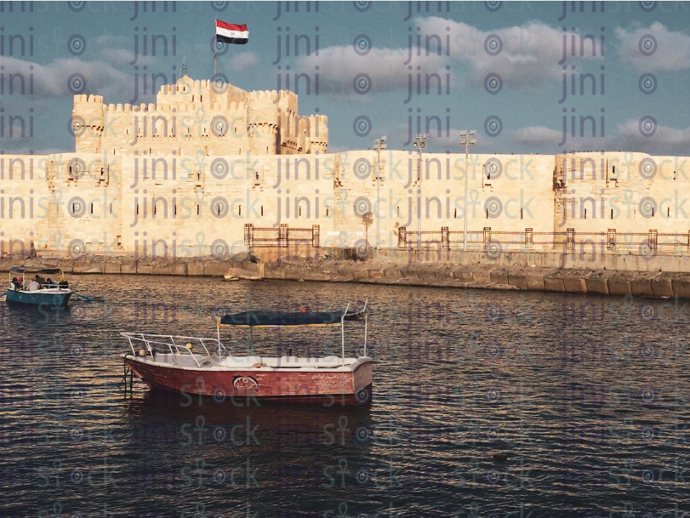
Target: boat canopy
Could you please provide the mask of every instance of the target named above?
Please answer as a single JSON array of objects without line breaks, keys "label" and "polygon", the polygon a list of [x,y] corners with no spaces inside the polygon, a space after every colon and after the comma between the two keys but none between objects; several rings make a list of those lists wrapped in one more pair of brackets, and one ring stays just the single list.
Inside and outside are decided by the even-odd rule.
[{"label": "boat canopy", "polygon": [[341,325],[343,317],[349,319],[359,314],[353,313],[347,314],[347,310],[343,311],[329,312],[290,312],[268,311],[259,311],[251,310],[240,313],[221,316],[218,321],[218,325],[225,326],[250,327],[273,327],[296,326],[320,326]]},{"label": "boat canopy", "polygon": [[10,268],[10,273],[27,274],[42,274],[51,275],[62,274],[62,269],[58,268],[27,267],[21,266],[15,266]]}]

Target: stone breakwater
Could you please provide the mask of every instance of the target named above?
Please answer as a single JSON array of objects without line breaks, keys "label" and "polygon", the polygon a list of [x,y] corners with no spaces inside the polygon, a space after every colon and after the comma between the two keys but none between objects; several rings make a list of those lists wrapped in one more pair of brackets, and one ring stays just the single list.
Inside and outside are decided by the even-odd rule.
[{"label": "stone breakwater", "polygon": [[[602,269],[561,269],[552,267],[487,265],[463,265],[443,263],[413,263],[404,265],[379,261],[361,261],[325,259],[317,260],[298,259],[263,262],[239,256],[224,261],[210,258],[179,260],[135,260],[133,256],[114,258],[92,258],[77,260],[42,260],[24,261],[25,265],[59,266],[67,274],[108,274],[133,275],[200,276],[233,278],[249,280],[277,280],[337,282],[474,289],[523,290],[568,293],[661,298],[690,298],[690,273],[660,272],[613,271]],[[10,267],[23,262],[6,257],[0,260],[0,271],[9,271]]]}]

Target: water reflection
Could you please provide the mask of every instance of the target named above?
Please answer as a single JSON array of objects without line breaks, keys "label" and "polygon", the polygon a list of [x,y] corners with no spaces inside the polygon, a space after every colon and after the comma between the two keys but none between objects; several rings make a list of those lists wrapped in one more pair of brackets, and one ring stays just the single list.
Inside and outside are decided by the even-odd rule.
[{"label": "water reflection", "polygon": [[[0,307],[0,361],[5,375],[0,386],[0,494],[5,514],[83,516],[232,516],[396,516],[520,517],[569,516],[674,516],[690,510],[690,497],[685,489],[689,382],[684,303],[532,293],[507,293],[365,285],[273,282],[227,284],[214,279],[97,276],[80,279],[80,291],[99,298],[94,304],[79,303],[47,317],[35,308]],[[376,360],[371,407],[305,406],[263,402],[249,406],[151,391],[135,378],[133,398],[117,389],[124,370],[119,354],[129,348],[117,332],[133,331],[215,336],[215,313],[232,307],[277,309],[287,304],[336,307],[367,298],[372,309],[368,338]],[[313,353],[338,346],[335,338],[316,333],[255,336],[257,351],[270,355],[277,343]],[[347,355],[363,342],[357,326],[346,337]],[[245,335],[229,333],[224,340],[242,345]]]}]

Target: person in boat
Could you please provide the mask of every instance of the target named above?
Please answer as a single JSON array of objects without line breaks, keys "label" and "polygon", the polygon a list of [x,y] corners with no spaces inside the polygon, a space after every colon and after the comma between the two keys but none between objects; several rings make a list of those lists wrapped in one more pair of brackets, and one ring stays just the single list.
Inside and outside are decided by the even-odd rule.
[{"label": "person in boat", "polygon": [[27,291],[36,291],[40,290],[40,285],[38,281],[36,280],[38,277],[37,275],[36,278],[29,283],[27,287]]},{"label": "person in boat", "polygon": [[53,288],[57,286],[57,284],[49,277],[45,282],[44,287],[49,288]]},{"label": "person in boat", "polygon": [[18,291],[20,287],[20,285],[16,277],[14,277],[11,282],[11,287],[16,291]]},{"label": "person in boat", "polygon": [[36,282],[38,282],[42,287],[45,283],[45,279],[39,275],[36,275],[35,278]]},{"label": "person in boat", "polygon": [[23,276],[20,276],[17,280],[19,290],[23,288]]},{"label": "person in boat", "polygon": [[58,284],[59,287],[64,288],[68,288],[68,282],[63,276]]}]

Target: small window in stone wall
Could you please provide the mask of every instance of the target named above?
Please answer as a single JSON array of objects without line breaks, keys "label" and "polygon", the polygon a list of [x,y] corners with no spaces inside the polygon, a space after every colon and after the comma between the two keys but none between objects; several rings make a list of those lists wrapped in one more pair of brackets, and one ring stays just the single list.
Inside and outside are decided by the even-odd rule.
[{"label": "small window in stone wall", "polygon": [[264,214],[263,205],[261,205],[260,209],[260,213],[262,217]]},{"label": "small window in stone wall", "polygon": [[238,216],[241,216],[241,205],[239,205],[238,208]]}]

